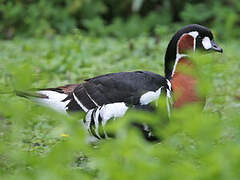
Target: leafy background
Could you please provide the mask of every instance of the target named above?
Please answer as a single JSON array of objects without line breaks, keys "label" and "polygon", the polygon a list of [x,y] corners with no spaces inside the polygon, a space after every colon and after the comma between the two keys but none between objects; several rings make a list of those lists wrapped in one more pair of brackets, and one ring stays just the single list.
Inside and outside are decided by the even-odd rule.
[{"label": "leafy background", "polygon": [[240,4],[238,0],[228,0],[208,1],[204,0],[200,1],[194,0],[110,0],[51,0],[1,0],[0,11],[0,17],[1,23],[0,27],[1,37],[10,39],[17,35],[34,36],[34,37],[51,36],[55,34],[69,34],[73,29],[78,28],[82,29],[88,32],[92,35],[101,36],[124,37],[133,38],[145,33],[151,35],[159,33],[166,33],[170,29],[182,26],[182,24],[197,23],[215,27],[215,31],[219,34],[221,38],[226,38],[230,35],[233,37],[239,37],[240,33],[238,29],[239,23]]},{"label": "leafy background", "polygon": [[[84,0],[80,1],[76,0],[35,0],[1,0],[0,7],[0,106],[0,179],[101,179],[178,179],[182,177],[186,179],[239,179],[240,157],[240,118],[239,113],[240,103],[239,44],[238,39],[240,35],[239,26],[240,1],[236,0],[202,1],[158,0]],[[81,125],[82,114],[75,114],[71,116],[63,115],[37,105],[29,100],[14,96],[14,91],[43,87],[52,87],[69,83],[75,83],[94,76],[111,72],[142,70],[149,70],[163,75],[163,62],[166,46],[172,34],[182,26],[190,23],[198,23],[210,27],[214,33],[216,40],[224,50],[224,54],[197,55],[194,59],[198,65],[195,73],[200,74],[201,85],[199,89],[203,95],[207,95],[206,104],[203,111],[201,105],[192,105],[179,110],[174,110],[170,121],[166,122],[166,114],[163,110],[165,99],[160,99],[158,103],[158,111],[153,113],[131,111],[123,118],[116,120],[109,128],[115,131],[117,138],[110,140],[104,140],[93,145],[86,143],[87,134]],[[140,121],[147,122],[158,129],[156,133],[163,139],[160,143],[150,143],[145,141],[138,130],[128,125],[132,121]]]}]

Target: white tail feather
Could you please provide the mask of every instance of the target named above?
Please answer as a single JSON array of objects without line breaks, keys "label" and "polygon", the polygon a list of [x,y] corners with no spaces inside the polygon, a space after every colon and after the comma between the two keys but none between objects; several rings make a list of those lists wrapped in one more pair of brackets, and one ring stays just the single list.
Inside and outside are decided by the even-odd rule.
[{"label": "white tail feather", "polygon": [[42,94],[48,97],[49,98],[39,98],[33,97],[33,100],[40,104],[44,106],[49,107],[57,111],[62,113],[66,113],[67,108],[66,107],[70,100],[64,101],[63,103],[63,100],[68,96],[65,94],[54,91],[46,90],[40,90],[42,91],[38,91],[38,93]]}]

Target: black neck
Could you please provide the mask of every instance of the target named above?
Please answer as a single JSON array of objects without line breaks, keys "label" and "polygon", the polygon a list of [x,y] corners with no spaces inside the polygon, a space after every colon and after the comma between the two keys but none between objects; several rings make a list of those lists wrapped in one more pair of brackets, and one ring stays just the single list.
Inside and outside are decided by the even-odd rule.
[{"label": "black neck", "polygon": [[172,73],[174,66],[177,54],[177,45],[178,41],[181,37],[183,34],[188,33],[194,31],[209,31],[208,29],[200,25],[195,24],[191,24],[184,27],[175,34],[170,41],[167,48],[165,56],[165,77],[170,80],[172,75]]},{"label": "black neck", "polygon": [[168,45],[165,56],[165,60],[164,64],[165,68],[165,77],[170,80],[172,75],[173,68],[175,63],[177,52],[177,42],[178,38],[176,36],[175,38],[176,34],[171,40]]}]

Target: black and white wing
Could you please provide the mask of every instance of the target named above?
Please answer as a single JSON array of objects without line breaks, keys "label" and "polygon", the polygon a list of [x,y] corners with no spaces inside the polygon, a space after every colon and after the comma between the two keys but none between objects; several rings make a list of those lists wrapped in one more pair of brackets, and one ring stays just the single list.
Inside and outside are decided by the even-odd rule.
[{"label": "black and white wing", "polygon": [[138,71],[134,72],[126,72],[109,74],[89,79],[85,82],[77,86],[74,90],[64,101],[70,101],[67,106],[67,111],[83,111],[87,113],[84,123],[89,132],[98,138],[104,138],[108,137],[105,131],[104,127],[108,120],[119,117],[121,117],[125,114],[129,107],[140,106],[144,106],[148,105],[153,101],[159,98],[161,92],[167,93],[167,97],[170,96],[171,90],[171,86],[170,82],[160,75],[149,72],[143,71]]},{"label": "black and white wing", "polygon": [[[125,114],[129,107],[147,107],[152,101],[157,100],[162,92],[167,93],[167,101],[170,96],[171,90],[171,84],[167,79],[155,73],[144,71],[136,71],[134,72],[125,72],[108,74],[85,80],[83,83],[63,86],[55,88],[51,88],[39,90],[34,95],[24,93],[20,94],[25,97],[29,97],[42,104],[61,112],[67,112],[82,111],[86,113],[84,123],[88,131],[96,137],[98,138],[107,137],[104,127],[108,120],[123,116]],[[99,133],[102,128],[102,134]]]},{"label": "black and white wing", "polygon": [[166,79],[160,75],[145,71],[137,71],[133,72],[128,72],[114,73],[96,77],[91,79],[85,80],[87,81],[77,86],[74,90],[66,99],[71,101],[67,106],[67,110],[70,111],[82,110],[86,112],[94,108],[109,104],[118,103],[124,103],[127,105],[146,105],[153,101],[157,99],[162,91],[166,92],[168,85],[168,83]]}]

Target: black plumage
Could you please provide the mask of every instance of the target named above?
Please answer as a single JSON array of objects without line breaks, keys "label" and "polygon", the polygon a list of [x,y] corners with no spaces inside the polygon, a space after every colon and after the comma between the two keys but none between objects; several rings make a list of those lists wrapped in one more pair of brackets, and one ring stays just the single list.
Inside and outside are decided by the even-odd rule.
[{"label": "black plumage", "polygon": [[[166,79],[160,75],[151,72],[145,71],[137,71],[133,72],[127,72],[113,73],[95,77],[91,79],[87,79],[84,83],[80,84],[75,88],[73,92],[80,102],[88,109],[92,109],[105,104],[109,104],[119,102],[123,102],[129,105],[139,105],[140,103],[139,101],[141,96],[145,93],[151,91],[156,91],[162,86],[164,90],[168,87]],[[74,111],[79,108],[79,106],[71,93],[65,100],[71,99],[70,103],[67,106],[69,111]]]},{"label": "black plumage", "polygon": [[[34,99],[45,105],[53,108],[56,110],[72,112],[79,111],[83,111],[87,114],[84,123],[88,131],[93,135],[98,138],[108,137],[105,131],[104,126],[108,120],[123,116],[129,107],[134,107],[138,109],[144,109],[151,110],[155,109],[150,106],[151,102],[159,98],[160,95],[163,91],[166,95],[166,100],[168,111],[170,110],[169,99],[171,98],[172,88],[171,81],[177,64],[181,55],[187,56],[184,54],[179,54],[179,42],[182,37],[187,34],[192,36],[193,42],[192,49],[202,49],[206,51],[212,50],[222,52],[222,49],[218,47],[214,41],[213,36],[210,30],[202,25],[192,24],[182,28],[182,29],[175,33],[168,45],[165,56],[165,77],[161,76],[161,75],[146,71],[124,72],[107,74],[89,79],[80,84],[73,84],[52,88],[42,89],[36,93],[32,94],[26,93],[17,93],[21,96],[26,97],[34,97]],[[133,124],[138,128],[142,129],[145,136],[155,140],[155,137],[151,135],[151,128],[141,124]]]},{"label": "black plumage", "polygon": [[[200,37],[204,37],[206,36],[210,38],[211,41],[213,38],[213,36],[210,30],[206,27],[196,24],[191,24],[182,28],[182,29],[175,33],[175,34],[170,41],[167,48],[165,55],[165,77],[169,79],[169,81],[172,77],[171,76],[173,69],[174,64],[176,59],[177,45],[178,41],[183,34],[195,31],[197,31],[199,34],[198,38]],[[197,48],[202,48],[202,42],[198,41],[197,42]],[[200,46],[199,44],[198,42],[200,42]]]}]

